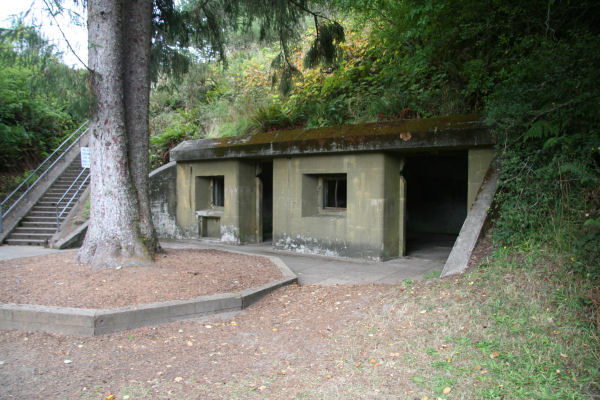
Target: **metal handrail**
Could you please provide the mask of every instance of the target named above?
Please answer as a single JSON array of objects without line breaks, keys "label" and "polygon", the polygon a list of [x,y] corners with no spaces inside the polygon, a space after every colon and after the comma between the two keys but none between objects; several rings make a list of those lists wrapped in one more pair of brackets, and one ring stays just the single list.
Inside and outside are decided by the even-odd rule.
[{"label": "metal handrail", "polygon": [[89,172],[90,169],[84,168],[77,177],[74,181],[65,192],[62,197],[58,200],[56,204],[57,224],[57,232],[61,231],[60,230],[60,219],[66,210],[73,201],[78,195],[82,188],[87,182],[90,176],[89,173],[77,189],[77,190],[71,197],[65,206],[64,206],[59,215],[58,208],[59,204],[65,197],[71,189],[79,179],[84,173]]},{"label": "metal handrail", "polygon": [[[87,125],[89,121],[86,121],[66,139],[39,165],[33,173],[5,198],[0,204],[0,232],[2,232],[2,221],[13,209],[35,186],[64,156],[88,131]],[[42,168],[47,163],[56,155],[61,151],[60,155],[50,164],[32,184],[29,184],[30,178],[35,176]],[[3,208],[13,196],[21,190],[27,184],[27,188],[16,201],[14,201],[6,211],[2,211]],[[73,137],[78,134],[78,135],[66,149],[60,150],[69,143]]]}]

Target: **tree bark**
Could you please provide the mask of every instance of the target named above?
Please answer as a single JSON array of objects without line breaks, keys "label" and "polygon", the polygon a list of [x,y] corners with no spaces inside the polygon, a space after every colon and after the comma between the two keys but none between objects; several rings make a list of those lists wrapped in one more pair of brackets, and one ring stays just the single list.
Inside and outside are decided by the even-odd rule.
[{"label": "tree bark", "polygon": [[156,252],[159,247],[157,235],[153,224],[149,200],[149,107],[150,85],[150,61],[152,26],[152,13],[153,5],[152,0],[129,0],[124,2],[124,26],[123,39],[124,55],[123,59],[124,67],[124,90],[125,112],[128,143],[128,148],[131,176],[136,190],[140,216],[140,232],[148,249],[152,253]]},{"label": "tree bark", "polygon": [[113,267],[146,264],[152,261],[151,255],[140,235],[140,215],[137,194],[130,174],[124,93],[123,54],[123,25],[130,23],[124,19],[122,0],[88,0],[88,13],[89,67],[92,71],[91,76],[92,89],[96,99],[90,122],[91,185],[90,221],[84,243],[77,256],[78,261],[91,263],[93,268]]}]

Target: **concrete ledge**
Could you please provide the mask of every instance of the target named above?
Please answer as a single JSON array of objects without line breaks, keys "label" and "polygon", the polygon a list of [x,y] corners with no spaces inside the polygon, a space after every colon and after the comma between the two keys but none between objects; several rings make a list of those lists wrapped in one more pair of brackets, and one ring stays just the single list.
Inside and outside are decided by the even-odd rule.
[{"label": "concrete ledge", "polygon": [[182,320],[196,318],[206,315],[239,310],[247,307],[257,301],[265,295],[285,285],[297,282],[297,277],[279,258],[270,256],[260,256],[270,259],[280,270],[284,278],[270,283],[235,293],[229,293],[203,296],[188,300],[179,300],[154,303],[110,309],[89,309],[19,304],[0,304],[0,329],[11,329],[43,331],[65,335],[92,336],[123,331],[142,327],[162,324]]},{"label": "concrete ledge", "polygon": [[94,327],[93,322],[97,310],[87,309],[47,306],[20,304],[0,304],[0,329],[10,329],[44,331],[62,334],[69,334],[83,336],[94,336]]},{"label": "concrete ledge", "polygon": [[489,176],[489,179],[485,182],[465,220],[455,243],[441,273],[441,277],[445,277],[451,275],[463,272],[468,267],[468,262],[480,236],[496,191],[498,176],[496,172],[492,172]]},{"label": "concrete ledge", "polygon": [[55,240],[53,236],[50,241],[50,248],[59,249],[69,249],[79,247],[83,244],[83,241],[87,232],[89,221],[85,221],[84,223],[80,225],[60,239]]}]

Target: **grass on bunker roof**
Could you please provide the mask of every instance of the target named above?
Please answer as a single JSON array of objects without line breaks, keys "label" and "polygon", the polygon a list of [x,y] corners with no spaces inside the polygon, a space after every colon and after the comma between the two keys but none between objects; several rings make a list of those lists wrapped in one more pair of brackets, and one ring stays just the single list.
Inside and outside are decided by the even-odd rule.
[{"label": "grass on bunker roof", "polygon": [[565,272],[558,260],[547,258],[540,252],[534,258],[500,248],[465,275],[448,279],[430,279],[393,286],[292,286],[280,289],[241,313],[136,330],[93,338],[62,337],[57,335],[3,331],[0,335],[0,397],[103,399],[113,396],[117,399],[245,399],[249,398],[292,399],[389,399],[536,399],[597,399],[600,359],[596,328],[587,322],[584,284]]}]

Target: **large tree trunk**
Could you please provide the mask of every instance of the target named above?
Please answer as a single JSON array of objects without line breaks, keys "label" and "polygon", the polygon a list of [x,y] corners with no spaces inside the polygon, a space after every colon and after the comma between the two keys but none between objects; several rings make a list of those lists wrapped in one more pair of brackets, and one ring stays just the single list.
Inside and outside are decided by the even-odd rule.
[{"label": "large tree trunk", "polygon": [[122,2],[117,0],[88,0],[89,67],[92,71],[92,88],[96,100],[90,123],[91,179],[91,191],[90,222],[84,243],[77,256],[80,262],[90,262],[94,268],[136,265],[152,262],[151,255],[141,238],[139,227],[140,217],[136,191],[130,173],[125,112],[123,76],[123,42],[122,25],[130,22],[124,20]]},{"label": "large tree trunk", "polygon": [[152,218],[149,201],[149,105],[150,83],[150,62],[152,23],[152,0],[129,0],[124,2],[124,10],[125,20],[123,36],[124,54],[124,94],[128,143],[128,150],[131,174],[137,193],[140,217],[140,232],[149,251],[153,253],[158,250],[158,241]]}]

